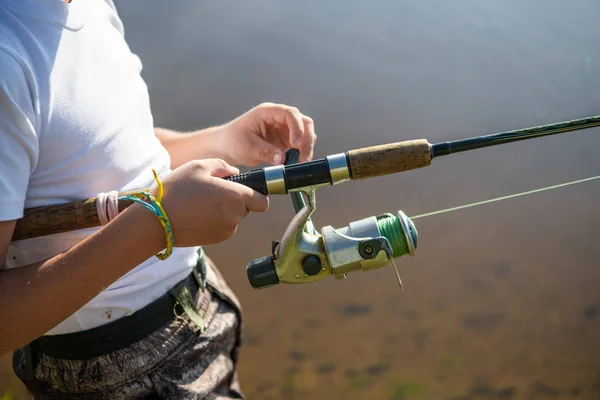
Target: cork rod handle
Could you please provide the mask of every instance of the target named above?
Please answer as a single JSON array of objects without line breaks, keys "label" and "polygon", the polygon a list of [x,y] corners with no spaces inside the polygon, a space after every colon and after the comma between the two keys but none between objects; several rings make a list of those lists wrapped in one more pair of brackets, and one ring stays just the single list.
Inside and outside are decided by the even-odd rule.
[{"label": "cork rod handle", "polygon": [[[85,200],[81,200],[63,204],[37,207],[25,209],[23,217],[17,221],[11,241],[21,240],[59,233],[89,228],[96,227],[101,225],[98,215],[96,205],[96,196]],[[120,200],[118,203],[119,213],[134,202],[126,200]],[[119,196],[132,195],[138,190],[119,193]]]},{"label": "cork rod handle", "polygon": [[357,180],[375,177],[419,168],[429,166],[432,158],[431,151],[431,145],[424,139],[413,140],[373,146],[348,151],[348,156],[352,178],[353,180]]}]

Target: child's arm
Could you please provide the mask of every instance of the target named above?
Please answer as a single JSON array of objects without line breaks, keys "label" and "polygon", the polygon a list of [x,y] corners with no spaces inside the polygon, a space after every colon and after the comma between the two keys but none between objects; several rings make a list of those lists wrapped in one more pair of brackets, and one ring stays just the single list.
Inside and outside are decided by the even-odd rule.
[{"label": "child's arm", "polygon": [[[131,206],[109,224],[92,236],[68,250],[48,260],[26,266],[0,271],[0,355],[13,351],[39,337],[75,312],[103,290],[130,270],[165,247],[165,235],[159,222],[153,214],[139,205]],[[4,266],[8,246],[14,229],[15,221],[0,221],[0,268]]]},{"label": "child's arm", "polygon": [[[103,290],[129,271],[166,247],[166,237],[162,226],[155,215],[140,204],[133,204],[97,232],[66,251],[45,261],[21,267],[3,270],[8,247],[14,230],[15,220],[0,221],[0,356],[21,347],[47,332],[83,306]],[[175,170],[163,180],[164,192],[162,204],[171,222],[175,246],[184,247],[215,244],[224,241],[235,234],[240,223],[250,211],[263,212],[268,209],[268,198],[249,188],[221,178],[240,172],[219,160],[206,160],[201,162],[190,162]]]},{"label": "child's arm", "polygon": [[285,161],[285,151],[291,148],[298,148],[301,153],[300,162],[312,159],[316,139],[313,120],[300,112],[297,108],[281,104],[264,103],[255,107],[233,120],[225,124],[197,131],[181,133],[162,128],[155,128],[155,134],[169,153],[171,157],[171,167],[175,168],[191,160],[210,158],[217,158],[222,159],[232,165],[254,166],[262,163],[281,164]]}]

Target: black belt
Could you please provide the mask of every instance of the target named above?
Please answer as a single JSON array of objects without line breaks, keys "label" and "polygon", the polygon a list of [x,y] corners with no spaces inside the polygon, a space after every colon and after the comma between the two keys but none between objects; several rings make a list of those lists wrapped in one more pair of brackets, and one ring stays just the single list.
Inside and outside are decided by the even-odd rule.
[{"label": "black belt", "polygon": [[[169,292],[131,315],[98,327],[83,331],[65,334],[43,336],[34,341],[31,345],[36,350],[56,358],[75,360],[80,359],[87,359],[100,356],[128,346],[144,338],[156,330],[169,323],[184,310],[176,310],[177,299]],[[188,287],[194,299],[201,286],[204,287],[205,283],[206,266],[202,256],[198,264],[190,275],[174,287]]]}]

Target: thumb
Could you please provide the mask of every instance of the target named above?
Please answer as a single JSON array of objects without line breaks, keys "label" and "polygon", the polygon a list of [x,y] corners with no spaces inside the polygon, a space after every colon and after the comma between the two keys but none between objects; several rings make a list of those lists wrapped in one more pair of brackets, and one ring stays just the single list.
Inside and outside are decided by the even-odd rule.
[{"label": "thumb", "polygon": [[238,168],[232,166],[225,161],[220,159],[208,159],[202,161],[203,166],[206,172],[210,175],[218,178],[222,178],[233,175],[238,175],[240,172]]}]

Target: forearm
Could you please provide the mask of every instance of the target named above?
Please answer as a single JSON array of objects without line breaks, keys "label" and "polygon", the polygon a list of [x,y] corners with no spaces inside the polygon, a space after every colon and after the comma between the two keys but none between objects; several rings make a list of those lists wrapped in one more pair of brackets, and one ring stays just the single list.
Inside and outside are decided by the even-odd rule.
[{"label": "forearm", "polygon": [[231,164],[234,163],[227,154],[226,148],[223,144],[223,134],[227,128],[227,125],[221,125],[201,130],[182,133],[159,127],[155,128],[155,134],[162,144],[167,150],[171,158],[171,168],[174,169],[192,160],[215,158],[219,158]]},{"label": "forearm", "polygon": [[124,275],[130,270],[165,247],[165,237],[161,225],[154,215],[135,203],[93,235],[66,251],[46,261],[0,272],[0,355],[10,352],[32,341],[54,327],[74,313],[107,287]]}]

